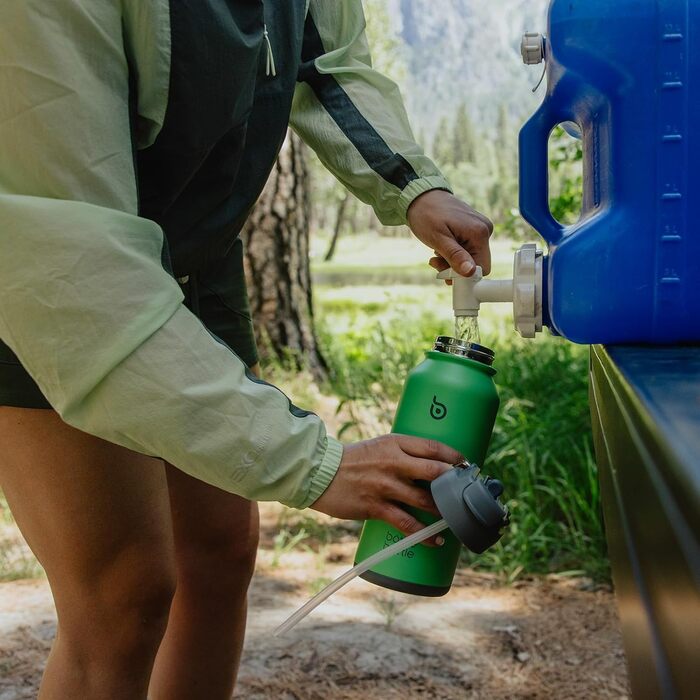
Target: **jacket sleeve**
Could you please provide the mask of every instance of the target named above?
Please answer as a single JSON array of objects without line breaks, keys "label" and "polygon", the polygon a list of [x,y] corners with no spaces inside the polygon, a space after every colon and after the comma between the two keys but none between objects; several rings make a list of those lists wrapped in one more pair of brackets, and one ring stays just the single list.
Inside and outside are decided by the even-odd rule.
[{"label": "jacket sleeve", "polygon": [[37,4],[19,0],[6,0],[0,4],[0,318],[0,338],[11,347],[63,420],[77,428],[142,453],[161,457],[191,475],[223,489],[255,500],[273,500],[304,508],[321,495],[334,476],[342,455],[341,444],[329,437],[320,418],[297,408],[277,389],[249,375],[241,359],[211,335],[183,305],[179,286],[166,269],[163,233],[157,225],[136,215],[137,199],[130,132],[128,71],[122,39],[121,3],[103,0],[86,3],[63,0]]},{"label": "jacket sleeve", "polygon": [[361,0],[311,0],[305,26],[301,69],[292,107],[291,126],[316,152],[323,163],[339,180],[361,200],[372,205],[380,221],[388,226],[405,224],[407,208],[417,196],[431,189],[451,190],[450,185],[432,161],[427,158],[415,141],[397,85],[373,69],[365,32],[365,21]]}]

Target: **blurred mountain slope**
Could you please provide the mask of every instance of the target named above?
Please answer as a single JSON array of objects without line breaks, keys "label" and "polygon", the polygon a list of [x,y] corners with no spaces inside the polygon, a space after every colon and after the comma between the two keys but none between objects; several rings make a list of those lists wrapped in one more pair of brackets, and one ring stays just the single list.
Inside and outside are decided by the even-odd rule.
[{"label": "blurred mountain slope", "polygon": [[542,99],[542,94],[533,95],[531,89],[539,77],[538,68],[528,68],[522,64],[519,50],[522,34],[526,31],[545,31],[548,0],[384,0],[392,31],[398,39],[406,69],[401,83],[409,112],[416,131],[432,137],[442,117],[452,117],[462,101],[466,104],[473,121],[486,131],[496,124],[501,105],[505,106],[509,115],[520,122],[534,110]]}]

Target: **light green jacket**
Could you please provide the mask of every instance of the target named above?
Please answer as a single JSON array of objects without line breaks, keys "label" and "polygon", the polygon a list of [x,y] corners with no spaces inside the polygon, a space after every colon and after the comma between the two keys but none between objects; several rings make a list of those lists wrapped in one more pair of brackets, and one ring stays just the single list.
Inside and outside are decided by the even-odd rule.
[{"label": "light green jacket", "polygon": [[[175,58],[192,55],[174,43],[175,6],[164,0],[1,0],[0,5],[0,338],[14,351],[55,410],[72,426],[136,451],[161,458],[205,482],[254,500],[275,500],[302,509],[321,496],[338,469],[343,450],[316,415],[296,409],[280,391],[249,376],[241,360],[214,338],[183,304],[182,293],[166,263],[165,235],[156,215],[143,216],[142,191],[155,174],[140,170],[140,156],[157,147],[173,105]],[[245,74],[238,75],[236,107],[252,122],[257,104],[277,84],[295,100],[290,122],[340,180],[375,209],[386,223],[404,223],[408,205],[419,193],[448,184],[415,143],[396,86],[371,68],[360,0],[311,0],[310,14],[294,27],[279,26],[288,11],[307,12],[307,0],[279,0],[265,3],[265,19],[277,22],[270,32],[278,75],[261,77],[251,88]],[[201,1],[201,12],[212,19],[211,52],[218,41],[233,42],[221,54],[266,61],[262,19],[260,3]],[[298,33],[299,47],[315,29],[320,37],[323,53],[306,59],[285,55],[285,32]],[[348,126],[323,96],[335,94],[338,85],[365,122]],[[317,75],[285,83],[285,71],[301,71],[305,63]],[[384,163],[380,140],[394,159]],[[209,66],[215,74],[227,75],[226,66]],[[230,7],[224,17],[218,5]]]}]

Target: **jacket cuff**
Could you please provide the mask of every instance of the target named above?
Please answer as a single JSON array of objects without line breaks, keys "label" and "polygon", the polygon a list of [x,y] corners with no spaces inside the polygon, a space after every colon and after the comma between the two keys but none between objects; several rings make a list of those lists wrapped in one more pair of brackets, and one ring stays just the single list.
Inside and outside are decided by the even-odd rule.
[{"label": "jacket cuff", "polygon": [[320,464],[316,470],[312,475],[311,482],[307,496],[303,503],[299,507],[300,509],[307,508],[312,504],[323,494],[334,478],[340,465],[343,454],[343,444],[331,437],[327,435],[325,452]]},{"label": "jacket cuff", "polygon": [[407,212],[409,207],[416,198],[428,191],[438,189],[447,191],[453,194],[453,190],[447,180],[442,175],[434,175],[417,179],[410,182],[402,191],[398,201],[399,212],[403,222],[407,222]]}]

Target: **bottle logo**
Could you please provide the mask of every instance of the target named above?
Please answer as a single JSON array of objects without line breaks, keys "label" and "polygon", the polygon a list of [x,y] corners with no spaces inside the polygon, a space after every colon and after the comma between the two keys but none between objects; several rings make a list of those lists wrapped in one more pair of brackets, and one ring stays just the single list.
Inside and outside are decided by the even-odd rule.
[{"label": "bottle logo", "polygon": [[440,420],[444,419],[447,415],[447,409],[446,405],[438,401],[436,396],[434,396],[430,410],[430,414],[432,418],[436,420]]}]

